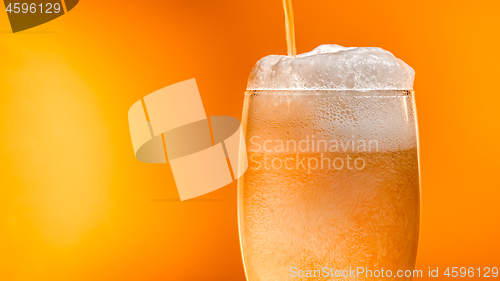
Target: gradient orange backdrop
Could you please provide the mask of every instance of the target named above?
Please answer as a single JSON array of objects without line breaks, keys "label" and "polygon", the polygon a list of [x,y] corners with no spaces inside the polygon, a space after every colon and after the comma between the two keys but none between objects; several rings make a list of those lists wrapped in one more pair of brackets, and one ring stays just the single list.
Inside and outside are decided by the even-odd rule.
[{"label": "gradient orange backdrop", "polygon": [[[171,172],[167,165],[140,163],[134,156],[128,130],[127,111],[134,102],[157,89],[191,78],[196,78],[207,114],[240,117],[246,80],[254,62],[268,54],[286,54],[284,20],[281,1],[256,0],[108,1],[82,0],[70,13],[49,23],[18,34],[11,34],[6,12],[0,15],[0,280],[244,280],[238,237],[236,209],[236,187],[234,183],[197,200],[180,203]],[[354,1],[294,0],[298,52],[306,52],[323,43],[334,43],[346,46],[378,46],[391,51],[416,70],[415,88],[420,127],[422,180],[422,222],[417,267],[421,269],[452,266],[500,266],[500,182],[499,175],[500,142],[499,93],[500,61],[499,49],[500,5],[498,1]]]}]

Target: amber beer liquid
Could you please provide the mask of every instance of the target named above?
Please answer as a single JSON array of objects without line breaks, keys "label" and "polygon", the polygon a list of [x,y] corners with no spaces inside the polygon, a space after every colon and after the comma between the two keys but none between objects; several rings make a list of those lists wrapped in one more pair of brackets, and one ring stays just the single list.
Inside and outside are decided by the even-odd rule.
[{"label": "amber beer liquid", "polygon": [[[250,168],[239,182],[238,191],[240,232],[245,269],[248,281],[279,280],[333,280],[323,269],[344,270],[361,267],[376,270],[391,270],[395,276],[398,270],[413,270],[415,262],[419,227],[419,175],[414,100],[412,91],[374,91],[361,93],[332,91],[246,91],[243,117]],[[296,275],[298,270],[321,270],[322,275],[302,278]],[[347,280],[380,280],[374,277],[362,275],[340,278]],[[386,280],[410,280],[411,278],[392,276]]]}]

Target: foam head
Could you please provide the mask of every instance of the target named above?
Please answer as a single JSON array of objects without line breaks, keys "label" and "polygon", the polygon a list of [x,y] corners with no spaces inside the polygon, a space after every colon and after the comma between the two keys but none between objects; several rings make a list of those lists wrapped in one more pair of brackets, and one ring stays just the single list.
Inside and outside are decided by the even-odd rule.
[{"label": "foam head", "polygon": [[247,90],[367,90],[409,90],[413,89],[414,71],[411,67],[388,51],[374,47],[344,47],[337,45],[321,45],[312,51],[293,57],[278,55],[271,55],[263,58],[257,62],[252,71],[248,81]]}]

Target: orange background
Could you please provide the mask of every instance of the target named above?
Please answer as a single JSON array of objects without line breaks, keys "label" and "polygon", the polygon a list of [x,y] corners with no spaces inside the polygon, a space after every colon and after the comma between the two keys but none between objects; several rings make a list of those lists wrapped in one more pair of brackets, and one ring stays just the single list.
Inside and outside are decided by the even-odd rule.
[{"label": "orange background", "polygon": [[[240,117],[246,80],[254,63],[265,55],[286,53],[284,22],[281,1],[254,0],[110,1],[83,0],[68,14],[44,25],[16,34],[11,33],[6,13],[0,13],[0,262],[0,280],[244,280],[238,237],[236,209],[236,184],[232,184],[196,200],[180,203],[171,172],[167,165],[144,164],[134,158],[128,129],[127,110],[134,102],[157,89],[191,78],[196,78],[207,114]],[[499,1],[358,1],[294,0],[298,52],[302,53],[324,43],[335,43],[346,46],[378,46],[391,51],[416,70],[415,90],[420,123],[422,182],[422,222],[417,268],[456,266],[500,266],[499,180],[500,128],[498,115],[500,66],[499,44]]]}]

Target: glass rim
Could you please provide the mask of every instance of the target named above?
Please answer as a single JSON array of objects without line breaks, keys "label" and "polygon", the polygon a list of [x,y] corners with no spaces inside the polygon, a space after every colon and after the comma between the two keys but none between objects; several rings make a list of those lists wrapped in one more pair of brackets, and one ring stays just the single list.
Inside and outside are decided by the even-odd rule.
[{"label": "glass rim", "polygon": [[413,96],[416,92],[412,89],[350,89],[352,90],[344,89],[246,89],[245,92],[246,94],[265,95],[276,95],[274,96],[284,95],[309,96],[313,96],[326,95],[346,97],[396,97]]}]

